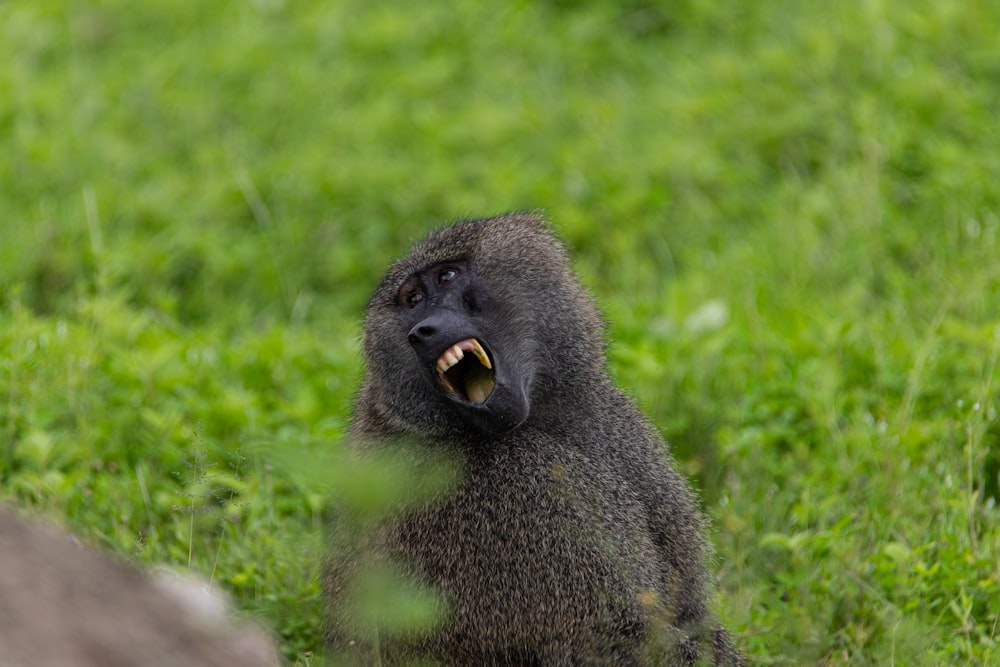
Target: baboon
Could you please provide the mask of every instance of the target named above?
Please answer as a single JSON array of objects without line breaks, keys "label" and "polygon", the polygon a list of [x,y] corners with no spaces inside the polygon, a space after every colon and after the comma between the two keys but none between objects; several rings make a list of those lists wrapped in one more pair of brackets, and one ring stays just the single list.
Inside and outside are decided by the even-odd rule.
[{"label": "baboon", "polygon": [[206,592],[193,580],[174,573],[145,574],[83,546],[74,537],[43,521],[24,519],[5,506],[0,506],[0,664],[4,667],[180,667],[277,666],[280,662],[270,636],[254,624],[237,622],[227,611],[225,600],[216,592]]},{"label": "baboon", "polygon": [[[332,620],[326,637],[332,651],[354,650],[356,663],[479,665],[548,665],[745,664],[727,634],[710,612],[709,549],[703,537],[706,522],[687,481],[676,471],[657,431],[610,378],[606,366],[604,324],[595,304],[572,271],[566,251],[542,218],[528,212],[461,222],[432,233],[388,269],[369,302],[364,325],[363,355],[366,371],[353,410],[351,438],[363,452],[404,441],[411,457],[430,451],[447,451],[459,462],[460,482],[440,499],[402,510],[388,519],[363,547],[334,549],[324,582]],[[445,602],[442,620],[425,634],[373,639],[343,614],[360,561],[387,557],[410,578],[439,590]]]}]

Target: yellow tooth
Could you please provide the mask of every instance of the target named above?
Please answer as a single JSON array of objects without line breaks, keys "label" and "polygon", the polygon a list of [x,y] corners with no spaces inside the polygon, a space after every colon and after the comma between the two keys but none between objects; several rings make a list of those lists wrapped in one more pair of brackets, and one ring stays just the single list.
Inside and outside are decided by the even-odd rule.
[{"label": "yellow tooth", "polygon": [[492,369],[492,366],[487,354],[477,339],[472,339],[473,347],[472,352],[487,369]]},{"label": "yellow tooth", "polygon": [[456,346],[445,351],[437,362],[436,366],[439,372],[444,373],[464,357],[463,351]]}]

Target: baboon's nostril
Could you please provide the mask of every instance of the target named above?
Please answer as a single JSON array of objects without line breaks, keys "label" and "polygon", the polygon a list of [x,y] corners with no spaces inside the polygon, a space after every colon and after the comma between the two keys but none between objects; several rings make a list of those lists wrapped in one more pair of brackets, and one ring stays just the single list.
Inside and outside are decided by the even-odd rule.
[{"label": "baboon's nostril", "polygon": [[416,345],[433,336],[437,333],[437,329],[435,326],[423,323],[420,323],[413,327],[408,334],[408,339],[411,345]]}]

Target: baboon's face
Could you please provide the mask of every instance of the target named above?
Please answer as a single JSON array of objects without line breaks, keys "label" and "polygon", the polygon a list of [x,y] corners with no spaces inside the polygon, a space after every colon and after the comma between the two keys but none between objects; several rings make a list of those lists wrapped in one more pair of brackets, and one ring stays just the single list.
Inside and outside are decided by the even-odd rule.
[{"label": "baboon's face", "polygon": [[498,435],[559,411],[568,402],[578,401],[580,393],[604,375],[603,327],[593,303],[570,270],[568,256],[542,220],[532,214],[510,214],[490,219],[462,222],[430,234],[387,270],[367,307],[363,350],[367,372],[359,399],[362,428],[385,436],[406,433],[430,436]]},{"label": "baboon's face", "polygon": [[465,260],[457,259],[433,264],[409,276],[398,289],[396,301],[397,312],[419,372],[427,376],[442,402],[456,409],[462,417],[480,430],[490,433],[501,433],[517,427],[528,417],[529,406],[527,370],[505,325],[504,308],[482,278],[476,275],[473,265]]}]

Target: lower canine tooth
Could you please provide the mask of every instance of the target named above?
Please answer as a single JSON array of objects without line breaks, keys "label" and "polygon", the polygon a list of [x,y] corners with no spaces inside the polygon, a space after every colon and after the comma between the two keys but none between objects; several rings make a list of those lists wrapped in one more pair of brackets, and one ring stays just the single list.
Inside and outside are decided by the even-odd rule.
[{"label": "lower canine tooth", "polygon": [[476,386],[469,389],[469,400],[474,403],[484,403],[487,397],[487,395],[483,388],[479,386]]}]

